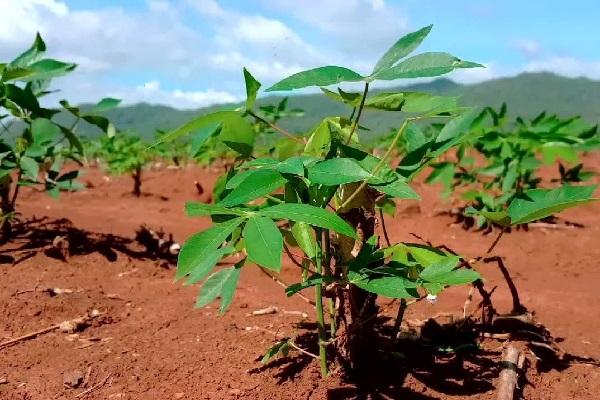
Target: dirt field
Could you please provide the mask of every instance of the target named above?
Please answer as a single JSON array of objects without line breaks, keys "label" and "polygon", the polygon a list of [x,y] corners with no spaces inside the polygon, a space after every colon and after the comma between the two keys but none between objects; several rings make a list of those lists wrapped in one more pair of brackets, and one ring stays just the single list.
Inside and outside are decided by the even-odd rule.
[{"label": "dirt field", "polygon": [[[181,243],[190,234],[209,225],[207,218],[188,219],[182,214],[185,200],[206,200],[208,195],[198,196],[193,181],[200,180],[208,192],[217,174],[196,168],[148,172],[142,188],[146,194],[139,200],[128,194],[132,187],[129,178],[104,178],[100,172],[92,169],[84,178],[94,186],[85,191],[64,195],[56,202],[42,193],[25,191],[18,207],[24,219],[39,218],[20,238],[0,249],[0,342],[98,310],[102,313],[84,331],[74,334],[53,331],[0,350],[0,399],[355,399],[494,399],[502,341],[487,341],[481,353],[466,359],[441,357],[435,366],[387,371],[385,380],[371,377],[356,385],[342,383],[335,375],[321,382],[317,365],[309,358],[296,356],[262,367],[258,360],[266,348],[275,341],[274,332],[285,335],[305,332],[299,311],[309,313],[305,323],[314,321],[313,309],[299,298],[287,299],[282,288],[251,265],[246,266],[232,307],[227,314],[219,318],[215,305],[201,310],[192,308],[198,288],[174,283],[174,271],[160,262],[147,258],[133,239],[142,223],[153,229],[163,229]],[[563,213],[563,218],[586,225],[580,229],[518,231],[506,235],[494,252],[504,257],[519,289],[525,306],[559,339],[562,350],[575,357],[600,359],[600,295],[600,203]],[[416,189],[423,197],[423,202],[401,204],[396,218],[387,222],[392,240],[417,241],[409,233],[414,233],[437,245],[444,243],[468,258],[482,254],[493,238],[451,226],[451,217],[434,215],[430,210],[448,207],[438,199],[435,188],[417,184]],[[598,399],[599,368],[589,363],[574,362],[552,365],[540,372],[528,367],[524,399]],[[436,304],[421,302],[407,311],[406,320],[421,319],[440,312],[460,313],[469,288],[461,287],[444,292]],[[498,270],[491,264],[480,268],[490,287],[498,285],[493,297],[502,312],[510,310],[510,297]],[[66,263],[51,249],[54,238],[68,232],[72,252]],[[279,307],[279,313],[252,317],[250,312],[270,306]],[[44,288],[70,289],[74,292],[51,295]],[[292,283],[296,274],[289,266],[283,277]],[[393,316],[395,307],[385,311]]]}]

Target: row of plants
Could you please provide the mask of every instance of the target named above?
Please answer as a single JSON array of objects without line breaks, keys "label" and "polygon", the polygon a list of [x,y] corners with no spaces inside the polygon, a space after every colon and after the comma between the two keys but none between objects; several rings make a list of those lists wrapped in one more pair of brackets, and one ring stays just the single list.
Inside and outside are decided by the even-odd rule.
[{"label": "row of plants", "polygon": [[[489,322],[497,315],[476,265],[449,250],[427,244],[391,243],[384,230],[384,211],[392,208],[397,201],[420,199],[410,184],[424,169],[433,168],[427,181],[444,183],[447,193],[458,192],[468,204],[463,212],[477,219],[478,227],[490,223],[502,227],[494,246],[506,229],[538,220],[571,207],[593,201],[594,186],[557,185],[585,180],[581,167],[563,168],[555,188],[539,189],[538,156],[547,161],[559,157],[573,163],[580,152],[598,148],[597,132],[576,119],[566,120],[544,115],[508,124],[506,108],[480,111],[458,106],[456,98],[416,92],[398,91],[368,93],[372,82],[442,76],[457,69],[482,67],[444,52],[428,52],[410,56],[431,31],[431,25],[400,38],[365,76],[346,67],[327,66],[299,72],[267,88],[268,92],[320,87],[325,95],[347,106],[347,116],[328,116],[306,133],[290,133],[278,124],[282,118],[303,116],[301,110],[288,110],[286,98],[275,105],[258,105],[256,101],[261,84],[244,68],[247,99],[242,106],[203,115],[170,132],[160,133],[155,143],[147,143],[133,133],[119,132],[101,113],[120,103],[108,97],[91,107],[76,107],[63,100],[57,108],[44,108],[38,100],[48,94],[51,79],[73,72],[75,65],[43,57],[46,47],[39,35],[30,49],[9,63],[0,64],[0,118],[5,136],[0,143],[0,191],[3,239],[9,238],[20,186],[34,186],[56,196],[61,190],[79,190],[80,165],[97,161],[113,174],[131,173],[134,181],[134,193],[140,195],[143,166],[159,159],[182,165],[191,160],[209,164],[218,159],[227,159],[227,168],[214,187],[213,204],[191,202],[185,207],[189,216],[210,216],[214,225],[191,236],[180,249],[176,277],[188,284],[203,283],[196,304],[200,308],[219,298],[221,314],[231,306],[242,268],[253,264],[270,274],[281,273],[284,251],[289,254],[298,270],[297,281],[284,290],[289,297],[311,288],[317,323],[317,356],[324,377],[334,361],[350,374],[365,368],[380,348],[382,332],[377,328],[378,296],[401,300],[388,344],[394,342],[407,306],[426,297],[434,298],[450,286],[471,284],[482,294],[485,322]],[[361,117],[369,108],[397,114],[398,127],[377,152],[360,141]],[[81,121],[101,128],[106,134],[83,145],[75,130]],[[271,346],[263,361],[300,348],[291,337]],[[364,86],[361,94],[330,86],[347,83]],[[60,113],[71,115],[71,125],[57,122]],[[297,260],[291,252],[292,246],[303,255]]]},{"label": "row of plants", "polygon": [[[38,33],[31,47],[10,62],[0,63],[0,178],[0,219],[2,242],[10,239],[14,220],[17,212],[16,207],[21,187],[28,186],[45,191],[56,197],[61,191],[78,189],[83,186],[77,180],[81,174],[80,168],[84,152],[81,141],[75,130],[82,121],[100,128],[109,136],[115,135],[115,128],[101,113],[119,104],[118,100],[107,97],[85,111],[62,100],[57,107],[45,107],[45,96],[55,92],[48,89],[53,79],[70,73],[75,70],[76,64],[61,61],[44,57],[46,45]],[[60,113],[66,113],[73,117],[69,125],[57,121]],[[69,162],[68,168],[64,163]]]}]

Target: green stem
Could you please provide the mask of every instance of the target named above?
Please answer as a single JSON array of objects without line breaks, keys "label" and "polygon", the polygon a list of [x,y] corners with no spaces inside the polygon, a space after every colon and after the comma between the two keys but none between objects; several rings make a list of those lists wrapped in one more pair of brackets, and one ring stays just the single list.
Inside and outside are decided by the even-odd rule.
[{"label": "green stem", "polygon": [[[324,256],[324,272],[325,276],[330,277],[332,276],[331,265],[331,251],[330,234],[329,230],[324,230],[323,245],[325,251]],[[330,336],[333,337],[335,336],[337,329],[335,310],[335,305],[333,299],[329,298],[328,303],[330,322]]]},{"label": "green stem", "polygon": [[309,266],[309,261],[305,259],[303,259],[301,264],[302,268],[302,282],[306,282],[308,278]]},{"label": "green stem", "polygon": [[346,145],[349,145],[353,136],[356,131],[358,127],[359,121],[361,117],[364,106],[368,92],[369,88],[369,82],[366,82],[360,104],[358,110],[358,112],[350,133],[348,137]]},{"label": "green stem", "polygon": [[337,327],[335,309],[335,305],[333,299],[328,299],[329,312],[330,318],[330,335],[332,338],[336,336],[335,335],[337,331]]},{"label": "green stem", "polygon": [[284,129],[269,121],[253,112],[248,110],[248,114],[253,117],[257,120],[267,125],[271,128],[284,136],[285,136],[291,139],[300,143],[305,144],[305,139],[296,136]]},{"label": "green stem", "polygon": [[[418,119],[418,116],[413,118],[407,118],[403,123],[396,134],[389,147],[384,155],[376,165],[370,175],[375,175],[379,170],[385,163],[387,159],[391,154],[393,150],[396,146],[400,138],[406,129],[409,122]],[[338,207],[337,211],[338,213],[345,209],[360,192],[367,186],[368,180],[364,180],[350,196]]]},{"label": "green stem", "polygon": [[[323,288],[322,284],[317,284],[315,287],[315,300],[317,317],[319,354],[321,374],[323,378],[328,375],[327,354],[326,355],[327,347],[327,340],[324,320],[323,299],[322,292]],[[317,242],[315,260],[316,273],[323,274],[322,257],[322,231],[319,229],[316,230]]]}]

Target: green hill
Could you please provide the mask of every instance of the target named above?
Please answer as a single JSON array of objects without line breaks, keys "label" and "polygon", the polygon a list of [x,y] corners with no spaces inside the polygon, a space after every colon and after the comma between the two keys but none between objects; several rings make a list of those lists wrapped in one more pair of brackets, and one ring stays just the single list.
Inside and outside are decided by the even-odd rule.
[{"label": "green hill", "polygon": [[[566,117],[577,115],[592,123],[600,123],[600,82],[584,78],[567,78],[548,73],[526,73],[513,77],[497,79],[469,85],[461,85],[447,79],[439,79],[431,82],[403,87],[404,90],[421,91],[447,95],[460,96],[462,104],[472,106],[490,106],[498,107],[506,101],[511,115],[533,116],[544,110]],[[156,129],[169,130],[185,122],[194,116],[214,110],[221,106],[213,106],[197,110],[179,110],[165,106],[142,103],[109,111],[107,115],[119,129],[132,129],[146,137],[151,137]],[[303,131],[308,129],[326,115],[348,115],[350,110],[346,107],[320,94],[291,95],[288,106],[305,110],[306,117],[280,121],[283,126],[292,131]],[[391,113],[366,110],[362,124],[371,129],[371,135],[386,131],[398,125],[398,116]],[[260,99],[261,104],[276,102],[281,97],[271,96]]]}]

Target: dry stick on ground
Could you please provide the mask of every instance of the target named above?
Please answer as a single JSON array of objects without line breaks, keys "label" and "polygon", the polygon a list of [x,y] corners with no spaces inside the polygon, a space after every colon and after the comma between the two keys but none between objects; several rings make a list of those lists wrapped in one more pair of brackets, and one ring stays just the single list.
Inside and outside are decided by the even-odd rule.
[{"label": "dry stick on ground", "polygon": [[[262,268],[258,268],[261,272],[269,277],[278,284],[284,288],[284,289],[288,287],[289,285],[282,281],[277,278],[266,271]],[[309,304],[310,304],[315,307],[315,302],[314,302],[307,297],[302,294],[298,292],[299,293],[295,293],[302,299]]]},{"label": "dry stick on ground", "polygon": [[498,392],[497,400],[513,400],[515,391],[518,381],[518,375],[520,351],[513,346],[509,346],[505,351],[503,356],[502,367],[503,367],[499,377]]},{"label": "dry stick on ground", "polygon": [[72,324],[75,325],[79,324],[84,323],[95,317],[91,315],[86,315],[71,320],[67,320],[60,323],[56,324],[50,326],[18,337],[4,342],[0,343],[0,350],[13,345],[19,342],[37,337],[38,336],[55,330],[60,329],[66,325]]},{"label": "dry stick on ground", "polygon": [[112,375],[112,373],[109,373],[101,382],[91,387],[83,392],[82,392],[75,396],[76,399],[84,396],[98,389],[106,384],[109,379]]}]

